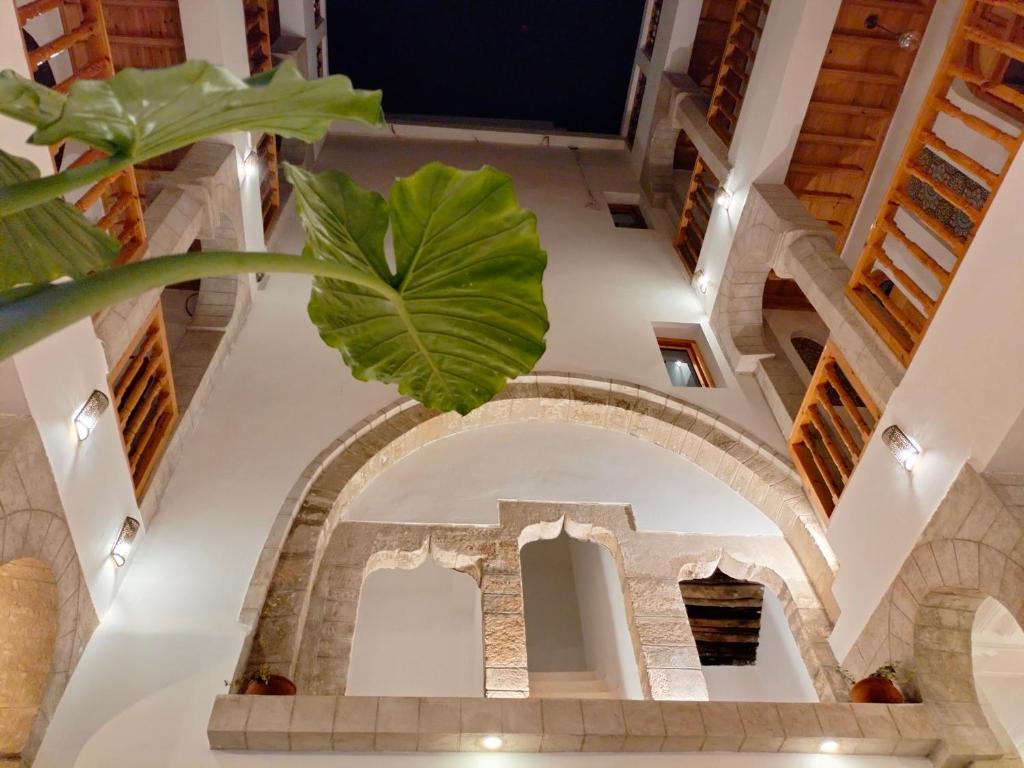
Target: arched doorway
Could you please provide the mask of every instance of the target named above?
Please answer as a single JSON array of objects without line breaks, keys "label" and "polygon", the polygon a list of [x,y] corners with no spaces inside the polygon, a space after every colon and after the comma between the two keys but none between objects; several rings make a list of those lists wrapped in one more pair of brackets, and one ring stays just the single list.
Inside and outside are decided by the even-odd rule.
[{"label": "arched doorway", "polygon": [[546,698],[644,698],[633,649],[617,570],[611,554],[601,544],[573,539],[564,530],[556,538],[529,542],[520,551],[522,574],[527,654],[531,696]]},{"label": "arched doorway", "polygon": [[987,598],[979,607],[975,615],[971,636],[974,681],[979,700],[993,731],[1008,754],[1024,755],[1024,631],[1008,610],[995,599]]},{"label": "arched doorway", "polygon": [[57,587],[52,571],[46,563],[34,558],[20,558],[0,566],[0,657],[0,763],[5,758],[18,758],[27,742],[49,677],[57,631]]}]

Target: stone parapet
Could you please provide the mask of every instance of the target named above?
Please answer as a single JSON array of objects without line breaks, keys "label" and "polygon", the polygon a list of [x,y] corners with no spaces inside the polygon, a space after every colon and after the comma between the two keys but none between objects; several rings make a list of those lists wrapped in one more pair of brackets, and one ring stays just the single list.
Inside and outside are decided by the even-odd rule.
[{"label": "stone parapet", "polygon": [[[822,743],[831,740],[839,754],[933,757],[935,765],[949,765],[944,716],[925,704],[782,704],[747,702],[667,702],[628,700],[417,698],[320,696],[274,697],[222,695],[216,699],[207,732],[212,749],[345,752],[654,752],[677,753],[707,751],[778,753],[813,753],[822,751]],[[494,751],[481,743],[488,736],[498,736],[504,742]]]}]

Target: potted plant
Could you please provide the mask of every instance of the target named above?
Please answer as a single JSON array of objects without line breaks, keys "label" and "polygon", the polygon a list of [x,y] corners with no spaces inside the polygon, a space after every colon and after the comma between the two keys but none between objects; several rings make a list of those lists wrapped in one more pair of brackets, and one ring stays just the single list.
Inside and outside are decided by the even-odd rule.
[{"label": "potted plant", "polygon": [[850,694],[852,703],[878,703],[899,704],[907,701],[902,688],[911,681],[912,675],[908,670],[902,669],[896,664],[891,663],[879,667],[875,671],[858,681],[846,670],[840,667],[840,672],[851,686]]},{"label": "potted plant", "polygon": [[295,684],[285,676],[270,673],[269,665],[263,663],[249,677],[243,689],[243,693],[247,695],[295,695],[297,691]]}]

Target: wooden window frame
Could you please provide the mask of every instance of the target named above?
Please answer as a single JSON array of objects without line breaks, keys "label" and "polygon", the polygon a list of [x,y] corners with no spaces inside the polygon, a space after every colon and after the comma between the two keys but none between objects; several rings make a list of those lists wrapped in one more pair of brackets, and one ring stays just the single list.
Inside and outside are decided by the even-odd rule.
[{"label": "wooden window frame", "polygon": [[687,352],[690,358],[702,388],[715,388],[715,383],[698,344],[695,340],[664,337],[657,336],[658,350],[667,349]]}]

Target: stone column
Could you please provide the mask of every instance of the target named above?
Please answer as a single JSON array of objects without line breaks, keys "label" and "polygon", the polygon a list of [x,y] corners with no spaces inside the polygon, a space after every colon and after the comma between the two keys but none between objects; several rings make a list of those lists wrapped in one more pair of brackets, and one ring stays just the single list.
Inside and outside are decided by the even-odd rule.
[{"label": "stone column", "polygon": [[520,570],[494,571],[488,561],[483,575],[481,587],[482,596],[485,676],[485,696],[492,698],[519,698],[529,696],[525,621],[523,607],[523,590]]},{"label": "stone column", "polygon": [[708,690],[678,584],[675,580],[652,577],[627,577],[626,582],[629,604],[632,608],[634,643],[639,645],[642,658],[641,677],[648,695],[657,700],[708,701]]}]

